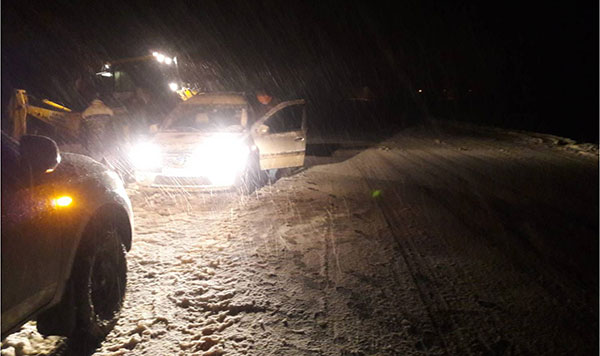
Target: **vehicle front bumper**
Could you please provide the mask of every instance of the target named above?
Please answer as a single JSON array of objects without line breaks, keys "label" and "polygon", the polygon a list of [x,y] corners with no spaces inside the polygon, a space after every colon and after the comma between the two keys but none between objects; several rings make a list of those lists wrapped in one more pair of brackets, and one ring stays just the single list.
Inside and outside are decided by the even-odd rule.
[{"label": "vehicle front bumper", "polygon": [[233,188],[235,184],[221,185],[213,184],[207,176],[196,176],[172,174],[152,172],[135,171],[135,180],[140,189],[149,190],[185,190],[208,191],[215,191],[228,190]]}]

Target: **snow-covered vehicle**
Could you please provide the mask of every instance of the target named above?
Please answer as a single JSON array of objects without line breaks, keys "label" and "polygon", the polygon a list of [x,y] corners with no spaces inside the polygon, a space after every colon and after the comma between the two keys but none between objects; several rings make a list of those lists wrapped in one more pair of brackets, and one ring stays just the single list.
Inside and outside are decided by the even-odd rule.
[{"label": "snow-covered vehicle", "polygon": [[252,191],[261,184],[264,170],[303,166],[306,146],[306,124],[305,101],[301,99],[283,102],[275,106],[260,118],[254,118],[252,110],[244,95],[233,93],[206,93],[197,95],[179,104],[157,128],[153,136],[139,142],[131,148],[130,159],[135,171],[135,178],[140,188],[179,189],[205,189],[212,190],[236,187],[244,191]]},{"label": "snow-covered vehicle", "polygon": [[37,328],[42,334],[71,336],[85,340],[98,340],[105,336],[116,322],[124,297],[127,270],[125,254],[132,246],[133,217],[131,205],[121,180],[115,172],[86,156],[59,152],[56,143],[47,137],[24,135],[18,143],[3,132],[1,158],[2,241],[1,250],[1,285],[2,339],[28,321],[37,318]]}]

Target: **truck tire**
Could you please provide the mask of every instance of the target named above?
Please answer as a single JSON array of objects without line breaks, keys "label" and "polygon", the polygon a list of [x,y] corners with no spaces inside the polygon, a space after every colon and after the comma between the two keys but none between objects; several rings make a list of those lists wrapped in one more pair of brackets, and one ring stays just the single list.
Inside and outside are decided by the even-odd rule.
[{"label": "truck tire", "polygon": [[75,337],[95,342],[103,339],[114,326],[119,316],[125,293],[127,274],[127,269],[124,245],[116,227],[112,224],[100,219],[85,237],[73,267],[73,283],[74,303],[76,307],[76,322]]}]

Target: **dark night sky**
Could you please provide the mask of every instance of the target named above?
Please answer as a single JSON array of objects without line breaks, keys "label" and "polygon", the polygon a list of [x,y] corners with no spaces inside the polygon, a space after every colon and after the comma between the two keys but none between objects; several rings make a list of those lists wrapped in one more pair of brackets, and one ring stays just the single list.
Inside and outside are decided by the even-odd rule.
[{"label": "dark night sky", "polygon": [[67,102],[77,102],[72,93],[73,83],[86,64],[100,60],[145,54],[154,47],[174,51],[221,64],[234,76],[243,73],[257,86],[279,86],[280,90],[298,92],[328,90],[355,83],[378,85],[412,91],[421,88],[433,93],[447,87],[463,91],[470,89],[477,93],[478,105],[482,108],[480,122],[542,131],[589,141],[598,141],[598,1],[550,2],[499,2],[463,1],[441,2],[415,0],[389,3],[325,1],[305,2],[272,1],[262,2],[238,1],[161,1],[98,1],[93,3],[72,1],[35,2],[22,1],[2,1],[2,91],[4,104],[11,88],[18,87]]}]

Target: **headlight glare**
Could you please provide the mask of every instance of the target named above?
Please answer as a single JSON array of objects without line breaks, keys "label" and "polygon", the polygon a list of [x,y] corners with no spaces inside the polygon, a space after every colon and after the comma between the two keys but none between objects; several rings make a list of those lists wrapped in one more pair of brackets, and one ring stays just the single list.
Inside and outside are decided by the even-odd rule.
[{"label": "headlight glare", "polygon": [[212,184],[221,186],[233,184],[237,175],[242,172],[246,164],[249,151],[248,146],[237,138],[223,135],[213,137],[204,142],[195,152],[192,158],[197,171],[201,172],[208,177]]},{"label": "headlight glare", "polygon": [[162,156],[161,151],[158,145],[148,142],[144,142],[140,143],[133,147],[130,153],[130,157],[133,164],[137,169],[153,169],[160,168],[162,164]]}]

